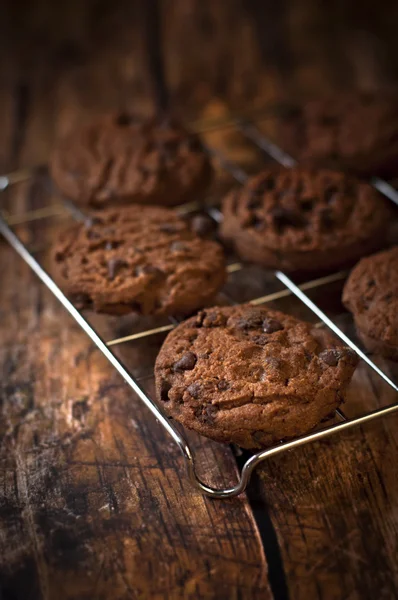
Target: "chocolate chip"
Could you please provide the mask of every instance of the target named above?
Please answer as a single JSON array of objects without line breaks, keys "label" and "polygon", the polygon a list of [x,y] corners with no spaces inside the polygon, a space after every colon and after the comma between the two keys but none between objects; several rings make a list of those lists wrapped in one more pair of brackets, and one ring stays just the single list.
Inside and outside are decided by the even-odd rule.
[{"label": "chocolate chip", "polygon": [[117,115],[117,116],[115,120],[115,124],[120,127],[126,127],[130,125],[137,120],[131,114],[125,113],[124,112]]},{"label": "chocolate chip", "polygon": [[115,278],[119,271],[121,269],[128,266],[128,264],[124,260],[117,258],[113,258],[108,261],[107,266],[108,264],[108,276],[111,281]]},{"label": "chocolate chip", "polygon": [[202,322],[203,326],[206,327],[212,327],[223,326],[226,324],[227,320],[226,316],[219,312],[213,311],[211,312],[207,312],[205,317]]},{"label": "chocolate chip", "polygon": [[217,386],[218,390],[223,391],[227,390],[231,387],[230,386],[229,382],[223,379],[221,379],[217,384]]},{"label": "chocolate chip", "polygon": [[180,241],[176,241],[171,244],[170,248],[173,252],[177,252],[186,250],[187,248],[187,246],[181,242]]},{"label": "chocolate chip", "polygon": [[281,360],[275,357],[267,357],[265,361],[266,365],[272,368],[277,370],[281,370],[283,364]]},{"label": "chocolate chip", "polygon": [[75,401],[72,406],[72,417],[77,420],[82,420],[86,414],[90,409],[87,399],[86,398],[84,399],[79,401]]},{"label": "chocolate chip", "polygon": [[215,229],[215,224],[213,220],[209,216],[203,215],[196,215],[191,221],[191,227],[194,232],[199,236],[204,237],[212,233]]},{"label": "chocolate chip", "polygon": [[160,231],[167,233],[174,233],[178,231],[178,225],[174,223],[164,223],[159,226]]},{"label": "chocolate chip", "polygon": [[261,329],[264,318],[264,311],[257,310],[253,307],[252,309],[249,308],[245,310],[244,314],[236,321],[235,325],[238,329],[242,329],[246,330],[251,329]]},{"label": "chocolate chip", "polygon": [[165,402],[169,401],[168,392],[170,391],[171,387],[171,383],[164,379],[162,379],[160,385],[160,399],[164,402]]},{"label": "chocolate chip", "polygon": [[338,364],[340,357],[340,351],[336,349],[328,349],[323,351],[319,354],[319,358],[328,365],[331,366],[335,366]]},{"label": "chocolate chip", "polygon": [[352,349],[348,348],[334,348],[330,349],[325,349],[319,354],[319,358],[329,366],[337,366],[338,362],[343,358],[352,364],[356,364],[357,360],[357,355]]},{"label": "chocolate chip", "polygon": [[191,384],[187,387],[188,394],[189,393],[194,399],[198,399],[200,395],[201,391],[201,387],[200,383],[196,382],[195,382]]},{"label": "chocolate chip", "polygon": [[271,212],[273,223],[278,233],[282,233],[285,229],[289,227],[294,228],[298,228],[302,227],[306,225],[306,220],[297,211],[293,210],[283,207],[275,207]]},{"label": "chocolate chip", "polygon": [[209,404],[204,407],[198,410],[196,416],[197,416],[199,421],[206,424],[213,424],[215,419],[214,420],[215,415],[218,411],[218,407],[211,404]]},{"label": "chocolate chip", "polygon": [[251,338],[254,343],[258,345],[263,346],[269,343],[270,342],[270,338],[268,336],[264,335],[257,335],[252,338]]},{"label": "chocolate chip", "polygon": [[164,274],[163,271],[152,265],[139,265],[135,270],[136,277],[137,276],[144,275],[150,275],[154,277],[159,277]]},{"label": "chocolate chip", "polygon": [[179,360],[175,362],[173,366],[174,370],[182,370],[180,371],[188,370],[192,370],[195,366],[197,359],[196,355],[192,352],[185,352]]},{"label": "chocolate chip", "polygon": [[238,319],[236,323],[236,327],[239,329],[247,330],[252,329],[256,329],[261,327],[262,320],[261,316],[257,315],[247,315],[249,316],[244,316]]},{"label": "chocolate chip", "polygon": [[284,329],[284,327],[278,320],[271,318],[266,318],[263,320],[262,327],[264,332],[268,334],[276,332]]},{"label": "chocolate chip", "polygon": [[375,286],[375,281],[372,279],[367,282],[367,287],[370,288]]},{"label": "chocolate chip", "polygon": [[56,262],[61,262],[63,261],[65,257],[65,253],[61,251],[57,251],[54,257]]}]

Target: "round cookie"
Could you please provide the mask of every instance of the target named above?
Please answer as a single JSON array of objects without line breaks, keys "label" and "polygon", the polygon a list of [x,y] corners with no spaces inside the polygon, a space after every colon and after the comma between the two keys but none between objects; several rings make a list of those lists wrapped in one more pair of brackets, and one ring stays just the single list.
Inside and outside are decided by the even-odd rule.
[{"label": "round cookie", "polygon": [[222,209],[224,218],[221,227],[221,236],[234,246],[241,258],[267,267],[289,271],[316,271],[337,269],[354,262],[364,255],[380,248],[385,238],[389,212],[384,199],[369,185],[342,173],[326,170],[313,171],[301,168],[287,169],[280,167],[271,167],[251,179],[242,187],[231,192],[224,200]]},{"label": "round cookie", "polygon": [[179,218],[172,210],[159,207],[132,207],[121,210],[108,209],[96,214],[87,224],[77,223],[66,231],[55,245],[53,252],[53,272],[60,285],[81,308],[88,307],[100,312],[119,314],[134,312],[142,314],[189,314],[208,303],[222,286],[226,277],[224,253],[219,243],[203,239],[192,233],[186,222]]},{"label": "round cookie", "polygon": [[394,360],[398,360],[398,246],[391,249],[368,257],[361,260],[352,271],[345,285],[343,293],[343,303],[353,314],[358,335],[368,350],[377,353]]},{"label": "round cookie", "polygon": [[212,171],[211,165],[198,137],[187,133],[181,126],[168,119],[154,119],[144,122],[139,121],[129,114],[115,113],[98,117],[91,122],[72,132],[58,143],[53,152],[50,163],[50,170],[54,181],[62,193],[82,205],[101,208],[123,203],[153,204],[171,206],[190,201],[203,192],[210,182]]},{"label": "round cookie", "polygon": [[156,360],[155,369],[157,397],[167,413],[185,426],[217,441],[235,443],[244,448],[259,448],[306,433],[331,414],[340,405],[357,363],[357,356],[349,348],[340,346],[329,334],[291,316],[262,307],[242,306],[210,308],[180,324],[167,337]]},{"label": "round cookie", "polygon": [[285,149],[301,162],[309,162],[314,165],[345,169],[357,174],[365,176],[379,175],[388,177],[398,173],[398,99],[396,95],[377,96],[368,94],[349,94],[309,101],[291,112],[291,116],[282,121],[280,134],[281,142]]}]

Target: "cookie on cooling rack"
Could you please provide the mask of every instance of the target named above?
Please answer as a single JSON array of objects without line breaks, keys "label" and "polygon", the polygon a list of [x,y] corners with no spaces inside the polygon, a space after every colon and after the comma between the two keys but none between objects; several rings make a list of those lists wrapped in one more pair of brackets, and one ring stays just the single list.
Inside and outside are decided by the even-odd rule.
[{"label": "cookie on cooling rack", "polygon": [[280,141],[284,148],[301,162],[309,162],[314,165],[345,169],[364,176],[391,176],[398,173],[398,97],[394,95],[379,96],[367,94],[341,94],[335,97],[312,100],[296,108],[289,117],[283,120],[280,127]]},{"label": "cookie on cooling rack", "polygon": [[357,363],[357,356],[351,349],[341,346],[331,335],[293,317],[267,308],[242,305],[230,307],[217,307],[206,310],[180,324],[167,337],[156,360],[155,369],[157,397],[167,413],[185,426],[217,441],[235,443],[244,448],[260,448],[310,431],[322,420],[332,414],[343,400],[343,395],[351,379]]},{"label": "cookie on cooling rack", "polygon": [[277,167],[267,169],[247,182],[244,186],[231,192],[223,201],[223,221],[221,227],[221,236],[233,245],[242,259],[258,263],[267,267],[289,271],[315,271],[337,269],[354,262],[364,255],[380,248],[386,233],[389,212],[385,201],[371,186],[342,173],[326,170],[313,171],[300,168],[287,169]]},{"label": "cookie on cooling rack", "polygon": [[226,276],[224,255],[221,246],[216,242],[202,239],[191,231],[187,223],[178,217],[172,210],[159,207],[140,207],[134,206],[123,210],[107,209],[95,214],[90,222],[76,224],[66,231],[55,245],[53,252],[53,273],[62,288],[80,308],[88,307],[100,312],[119,314],[134,312],[142,314],[189,314],[208,303],[222,286]]},{"label": "cookie on cooling rack", "polygon": [[210,182],[212,171],[211,164],[198,137],[188,133],[171,119],[160,118],[142,122],[130,114],[116,113],[102,116],[72,132],[58,143],[53,152],[50,163],[50,170],[53,179],[62,193],[82,205],[98,208],[109,207],[118,203],[133,203],[172,206],[193,200],[204,191]]},{"label": "cookie on cooling rack", "polygon": [[355,266],[346,283],[343,294],[343,303],[353,314],[358,335],[368,350],[377,353],[394,360],[398,360],[398,246],[389,250],[364,258]]}]

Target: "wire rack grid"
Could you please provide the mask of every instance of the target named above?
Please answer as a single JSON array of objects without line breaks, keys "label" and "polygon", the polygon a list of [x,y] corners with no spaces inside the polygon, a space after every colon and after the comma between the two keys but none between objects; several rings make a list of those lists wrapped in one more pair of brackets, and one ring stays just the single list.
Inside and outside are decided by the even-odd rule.
[{"label": "wire rack grid", "polygon": [[[9,243],[31,268],[39,278],[56,297],[98,348],[152,413],[178,446],[184,458],[189,479],[200,492],[213,498],[226,498],[238,495],[244,491],[255,468],[262,462],[270,457],[358,426],[398,411],[398,402],[348,420],[342,410],[335,411],[339,422],[288,441],[283,441],[276,445],[251,455],[244,463],[237,483],[229,488],[214,488],[202,481],[197,474],[194,454],[185,437],[141,386],[138,378],[133,376],[110,348],[116,345],[169,331],[179,322],[172,317],[169,324],[106,341],[102,338],[85,317],[69,300],[36,259],[31,251],[12,230],[14,226],[63,214],[66,209],[76,220],[83,220],[88,217],[69,200],[63,200],[61,204],[28,211],[20,215],[7,215],[0,212],[0,232]],[[276,271],[273,275],[285,286],[282,290],[250,300],[252,304],[261,304],[294,295],[304,304],[328,327],[349,346],[397,393],[398,387],[352,340],[308,296],[305,292],[345,278],[346,272],[336,273],[297,285],[284,272]],[[246,117],[232,116],[209,124],[197,123],[190,131],[213,131],[227,127],[233,127],[270,158],[286,167],[293,167],[297,162],[266,137],[256,125]],[[212,158],[240,184],[244,184],[248,177],[247,172],[213,146],[205,145],[206,150]],[[0,192],[19,182],[29,180],[35,171],[27,168],[0,177]],[[371,183],[382,194],[398,205],[398,193],[389,183],[374,177]],[[222,217],[219,210],[212,205],[204,209],[218,222]],[[179,206],[179,212],[187,213],[198,208],[197,204]],[[240,262],[228,265],[229,274],[239,271],[244,267]]]}]

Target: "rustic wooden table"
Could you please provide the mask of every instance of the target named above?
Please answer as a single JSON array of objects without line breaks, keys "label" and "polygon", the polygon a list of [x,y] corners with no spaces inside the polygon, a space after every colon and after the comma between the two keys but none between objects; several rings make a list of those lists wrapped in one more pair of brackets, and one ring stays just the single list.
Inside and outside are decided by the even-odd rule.
[{"label": "rustic wooden table", "polygon": [[[0,403],[0,598],[6,600],[123,600],[132,598],[215,599],[390,599],[398,596],[398,419],[393,416],[352,432],[270,459],[257,471],[246,494],[232,500],[212,501],[194,491],[187,480],[179,451],[75,323],[10,247],[0,242],[0,339],[1,392]],[[123,3],[124,12],[115,14],[96,2],[96,20],[88,9],[79,17],[78,2],[34,23],[34,33],[25,39],[26,27],[16,39],[3,40],[3,51],[10,50],[0,81],[0,163],[2,171],[45,162],[54,138],[90,113],[114,106],[125,107],[135,103],[149,110],[149,86],[142,75],[140,39],[123,26],[112,38],[108,29],[137,16],[137,3]],[[231,449],[189,436],[199,453],[206,480],[225,486],[237,480],[237,461]],[[169,50],[170,72],[178,103],[187,91],[182,84],[190,58],[195,64],[197,81],[192,104],[206,102],[225,65],[225,57],[202,83],[196,56],[181,57],[182,43]],[[355,414],[394,401],[394,395],[367,371],[361,370],[353,402]],[[261,61],[253,50],[249,61],[243,57],[234,64],[237,89],[229,96],[243,102],[248,84],[261,69]],[[157,338],[143,344],[122,349],[137,374],[145,374],[162,339]],[[20,210],[40,205],[40,184],[0,197]],[[202,13],[205,33],[226,17],[224,8]],[[220,31],[225,37],[239,29],[234,11]],[[271,76],[261,98],[271,98],[280,82]],[[251,44],[249,21],[243,21],[240,39]],[[179,18],[170,16],[168,36],[177,31],[180,40]],[[398,380],[398,368],[391,363],[377,363]],[[222,105],[214,102],[206,114],[219,114]],[[7,23],[16,26],[20,17],[11,11]],[[49,25],[55,18],[60,28],[56,35]],[[38,16],[52,13],[47,5]],[[128,319],[119,331],[128,331]]]}]

